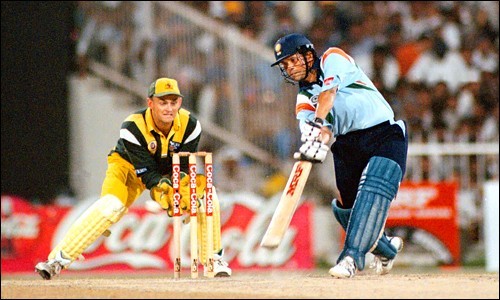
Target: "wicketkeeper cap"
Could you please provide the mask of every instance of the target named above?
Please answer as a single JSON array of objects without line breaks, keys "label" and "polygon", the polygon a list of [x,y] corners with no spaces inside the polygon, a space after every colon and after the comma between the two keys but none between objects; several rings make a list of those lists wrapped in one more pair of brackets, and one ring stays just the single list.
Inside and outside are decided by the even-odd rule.
[{"label": "wicketkeeper cap", "polygon": [[180,93],[180,92],[177,81],[173,79],[167,78],[160,78],[151,83],[151,84],[148,91],[148,97],[161,97],[167,95],[176,95],[182,97],[184,96]]}]

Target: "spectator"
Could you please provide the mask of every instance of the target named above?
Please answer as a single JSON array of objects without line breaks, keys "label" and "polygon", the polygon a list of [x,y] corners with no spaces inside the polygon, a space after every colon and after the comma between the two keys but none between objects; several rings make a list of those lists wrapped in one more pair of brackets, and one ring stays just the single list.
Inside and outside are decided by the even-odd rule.
[{"label": "spectator", "polygon": [[409,40],[414,40],[426,32],[433,31],[441,24],[441,19],[434,3],[430,1],[408,1],[409,9],[408,13],[403,12],[402,16],[402,20],[403,38],[408,41]]},{"label": "spectator", "polygon": [[395,58],[391,54],[386,45],[376,45],[371,54],[366,55],[356,58],[357,63],[365,72],[368,77],[373,78],[374,83],[379,90],[394,90],[400,78],[399,66]]},{"label": "spectator", "polygon": [[216,159],[214,160],[218,169],[214,171],[214,183],[216,184],[219,191],[224,192],[230,193],[234,192],[247,190],[248,185],[245,184],[245,178],[242,169],[241,165],[242,155],[240,151],[236,149],[229,147],[225,147],[218,150]]},{"label": "spectator", "polygon": [[467,80],[467,75],[463,74],[468,69],[461,55],[457,52],[450,51],[441,37],[434,37],[432,50],[426,52],[419,58],[408,72],[407,77],[410,82],[423,82],[429,87],[440,81],[444,81],[451,92],[455,92],[459,89],[460,84]]},{"label": "spectator", "polygon": [[480,36],[477,46],[473,51],[472,56],[472,63],[482,71],[485,72],[493,73],[498,71],[498,49],[496,49],[492,41],[486,36]]},{"label": "spectator", "polygon": [[458,9],[458,5],[456,2],[452,7],[441,6],[440,11],[444,19],[439,31],[441,36],[449,49],[453,51],[457,51],[461,48],[462,44],[460,27],[461,25],[460,21],[460,17]]},{"label": "spectator", "polygon": [[[395,52],[395,57],[398,62],[401,76],[406,77],[407,73],[413,66],[415,62],[419,59],[422,54],[428,52],[432,47],[432,36],[430,32],[425,33],[420,36],[417,40],[411,40],[407,42],[402,42],[403,40],[401,29],[398,27],[393,27],[389,32],[389,39],[391,42],[390,46],[396,49]],[[399,45],[398,41],[402,43],[400,43]]]}]

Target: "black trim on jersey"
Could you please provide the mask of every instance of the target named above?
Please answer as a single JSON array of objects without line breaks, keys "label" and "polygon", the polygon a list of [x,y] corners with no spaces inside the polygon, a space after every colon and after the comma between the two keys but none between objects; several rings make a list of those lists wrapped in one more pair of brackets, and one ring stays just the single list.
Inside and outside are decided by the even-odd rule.
[{"label": "black trim on jersey", "polygon": [[[148,149],[148,145],[147,141],[136,122],[132,121],[124,121],[120,129],[127,129],[139,141],[140,145],[135,144],[121,138],[117,142],[116,147],[109,153],[117,152],[120,156],[133,165],[136,171],[136,175],[141,178],[148,190],[157,185],[162,176],[171,176],[172,168],[172,149],[167,150],[169,155],[165,157],[161,157],[163,147],[169,147],[170,141],[175,137],[175,133],[170,140],[168,140],[166,145],[162,145],[161,137],[154,129],[150,132],[153,136],[156,142],[156,151],[153,155]],[[201,133],[193,140],[187,144],[184,144],[186,138],[190,136],[196,128],[197,120],[190,114],[182,140],[179,149],[175,149],[175,153],[184,151],[191,152],[196,152],[198,147],[199,141],[201,137]],[[181,170],[188,174],[188,157],[181,157]],[[146,125],[146,113],[147,109],[143,109],[133,114],[140,114]]]}]

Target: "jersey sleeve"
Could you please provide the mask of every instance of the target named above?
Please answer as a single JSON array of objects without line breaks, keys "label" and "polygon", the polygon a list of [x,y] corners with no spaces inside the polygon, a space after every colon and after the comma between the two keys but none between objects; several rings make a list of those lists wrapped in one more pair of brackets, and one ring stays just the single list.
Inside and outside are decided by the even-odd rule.
[{"label": "jersey sleeve", "polygon": [[325,51],[321,58],[320,65],[323,72],[324,76],[322,91],[326,91],[336,87],[339,88],[346,86],[345,80],[351,75],[357,71],[357,67],[355,63],[353,58],[347,54],[341,49],[336,47],[332,47]]},{"label": "jersey sleeve", "polygon": [[297,96],[296,107],[296,119],[299,120],[299,128],[301,133],[302,133],[302,129],[304,124],[305,124],[306,120],[313,120],[315,115],[316,105],[311,101],[310,96],[306,92],[302,91],[301,90]]}]

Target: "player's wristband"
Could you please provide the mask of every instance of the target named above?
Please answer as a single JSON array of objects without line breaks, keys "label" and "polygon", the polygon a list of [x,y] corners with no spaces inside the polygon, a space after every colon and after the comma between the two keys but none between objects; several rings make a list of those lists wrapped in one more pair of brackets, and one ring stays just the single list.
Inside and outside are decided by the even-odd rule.
[{"label": "player's wristband", "polygon": [[322,118],[316,117],[314,120],[314,122],[319,124],[324,125],[324,120]]}]

